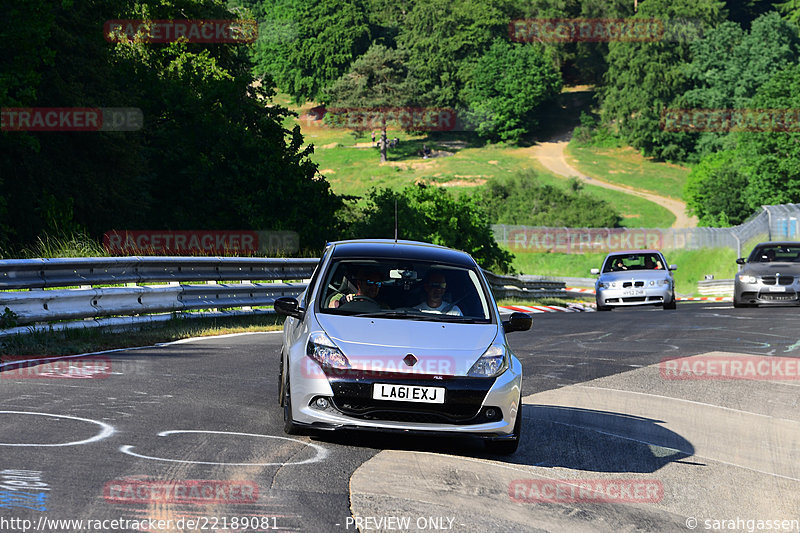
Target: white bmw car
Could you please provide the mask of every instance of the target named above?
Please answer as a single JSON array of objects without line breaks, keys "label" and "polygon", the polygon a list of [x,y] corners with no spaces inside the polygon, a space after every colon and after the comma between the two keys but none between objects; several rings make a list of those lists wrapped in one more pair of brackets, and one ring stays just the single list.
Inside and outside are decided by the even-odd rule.
[{"label": "white bmw car", "polygon": [[489,449],[497,453],[514,453],[520,440],[522,367],[506,341],[506,332],[528,330],[532,319],[524,313],[514,313],[508,321],[501,321],[490,287],[475,260],[466,253],[425,243],[384,240],[357,240],[329,244],[305,292],[298,298],[279,298],[275,303],[275,311],[286,316],[279,383],[279,398],[284,410],[285,431],[291,434],[302,428],[317,430],[372,430],[392,432],[477,436],[484,439]]},{"label": "white bmw car", "polygon": [[671,271],[678,269],[676,265],[668,265],[664,257],[658,250],[637,250],[616,252],[608,254],[601,269],[591,269],[592,274],[599,275],[596,285],[596,302],[598,311],[607,311],[615,307],[649,305],[663,306],[664,309],[676,309],[675,284]]}]

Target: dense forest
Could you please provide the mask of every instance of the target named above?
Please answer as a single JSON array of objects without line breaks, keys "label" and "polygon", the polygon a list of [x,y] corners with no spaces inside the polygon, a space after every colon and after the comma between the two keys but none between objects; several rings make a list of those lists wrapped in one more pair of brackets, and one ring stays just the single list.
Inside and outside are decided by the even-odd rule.
[{"label": "dense forest", "polygon": [[[0,0],[4,53],[0,58],[0,108],[134,108],[142,110],[143,127],[135,131],[54,132],[10,131],[5,125],[0,133],[0,246],[9,251],[48,235],[83,233],[95,238],[112,229],[290,229],[299,232],[303,248],[318,249],[329,239],[373,231],[365,222],[393,194],[410,209],[427,193],[434,201],[440,193],[376,191],[360,203],[335,195],[310,158],[314,147],[305,142],[298,127],[286,128],[291,111],[273,102],[277,90],[299,103],[310,101],[330,106],[390,107],[419,106],[457,109],[476,124],[476,135],[488,142],[519,143],[536,136],[543,112],[565,85],[593,85],[597,95],[589,138],[627,144],[656,159],[693,165],[684,198],[703,225],[737,224],[763,203],[800,202],[800,125],[764,131],[708,131],[664,128],[663,116],[672,109],[800,109],[800,8],[790,1],[741,0],[189,0]],[[510,21],[534,18],[656,19],[670,30],[659,39],[601,42],[519,42],[510,30]],[[256,19],[259,33],[254,43],[147,42],[141,39],[110,39],[103,31],[108,20]],[[526,186],[513,180],[492,186],[468,201],[471,215],[486,223],[476,230],[487,264],[504,261],[490,236],[487,224],[515,216],[508,212],[509,187],[556,215],[579,201],[600,214],[596,224],[614,224],[615,213],[583,196],[577,186],[567,194],[536,185]],[[531,224],[549,220],[530,212]]]}]

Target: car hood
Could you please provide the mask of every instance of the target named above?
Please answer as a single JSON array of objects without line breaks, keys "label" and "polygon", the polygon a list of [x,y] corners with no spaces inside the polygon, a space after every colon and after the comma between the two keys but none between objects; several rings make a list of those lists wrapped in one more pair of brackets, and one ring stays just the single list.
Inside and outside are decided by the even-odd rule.
[{"label": "car hood", "polygon": [[653,280],[661,280],[670,277],[669,270],[630,270],[626,271],[603,273],[598,280],[607,281],[627,281],[642,280],[646,281]]},{"label": "car hood", "polygon": [[[329,315],[318,315],[318,321],[321,327],[346,356],[353,368],[368,370],[388,370],[400,372],[428,373],[450,375],[465,375],[475,362],[498,336],[499,328],[497,324],[469,324]],[[410,353],[419,361],[411,367],[402,361]]]},{"label": "car hood", "polygon": [[747,263],[739,273],[760,276],[773,276],[777,273],[784,275],[800,275],[800,264],[796,263],[782,262],[773,262],[769,263]]}]

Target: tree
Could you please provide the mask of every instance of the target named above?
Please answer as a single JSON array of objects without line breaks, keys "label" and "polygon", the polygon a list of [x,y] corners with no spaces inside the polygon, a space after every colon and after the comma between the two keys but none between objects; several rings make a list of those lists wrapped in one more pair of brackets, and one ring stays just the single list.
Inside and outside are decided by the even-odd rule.
[{"label": "tree", "polygon": [[[362,108],[378,111],[382,109],[402,107],[410,103],[411,88],[408,79],[408,68],[404,65],[408,55],[403,51],[391,49],[379,44],[374,44],[366,52],[354,62],[349,72],[337,79],[326,92],[325,102],[335,108]],[[380,146],[381,162],[387,161],[387,128],[386,113],[383,114]]]},{"label": "tree", "polygon": [[783,109],[788,111],[787,131],[780,131],[780,125],[776,124],[778,131],[762,132],[756,131],[743,131],[737,135],[736,155],[745,163],[744,167],[748,173],[748,182],[744,196],[751,211],[758,208],[762,205],[800,202],[800,121],[795,110],[800,109],[800,65],[794,65],[775,74],[770,81],[760,88],[747,107],[753,109]]},{"label": "tree", "polygon": [[470,111],[470,116],[476,119],[479,133],[490,138],[516,142],[524,134],[536,127],[535,113],[542,104],[555,98],[561,90],[561,77],[540,47],[530,44],[510,44],[503,40],[497,39],[485,54],[478,59],[464,90],[465,99]]},{"label": "tree", "polygon": [[782,117],[775,116],[773,122],[749,131],[736,131],[730,137],[732,148],[715,154],[708,154],[690,174],[686,190],[687,204],[692,211],[699,216],[702,223],[713,225],[726,225],[739,223],[762,205],[800,202],[800,119],[796,111],[800,106],[800,65],[795,65],[775,74],[743,108],[754,110],[768,110],[766,117],[771,113],[786,111],[788,116]]},{"label": "tree", "polygon": [[[43,233],[73,228],[86,229],[94,238],[111,229],[290,229],[300,232],[302,245],[319,249],[335,230],[336,211],[341,204],[309,158],[312,149],[305,146],[298,127],[289,132],[282,126],[290,112],[279,106],[270,105],[271,91],[254,87],[247,49],[238,44],[205,45],[182,42],[163,44],[136,41],[110,44],[99,30],[108,19],[229,19],[234,17],[221,3],[211,0],[155,0],[130,6],[126,0],[99,3],[48,3],[44,10],[53,16],[53,23],[46,35],[45,48],[54,51],[51,65],[32,63],[12,67],[32,70],[38,79],[21,104],[32,106],[87,107],[130,107],[142,109],[144,128],[134,132],[31,133],[3,132],[0,136],[0,173],[3,177],[2,196],[7,200],[8,212],[4,220],[14,232],[12,246],[24,246]],[[21,44],[23,54],[34,55],[33,42]],[[22,10],[18,16],[35,18],[36,13]]]},{"label": "tree", "polygon": [[[691,48],[692,59],[685,70],[692,88],[677,98],[673,105],[682,108],[741,108],[746,106],[757,90],[777,72],[790,65],[796,64],[800,56],[800,42],[796,27],[781,19],[777,13],[773,12],[761,16],[754,21],[748,33],[733,22],[725,22],[709,31],[703,38],[692,43]],[[724,133],[706,132],[699,136],[696,149],[700,155],[722,149]]]},{"label": "tree", "polygon": [[684,195],[689,213],[698,217],[699,224],[703,226],[724,227],[742,223],[752,212],[744,200],[742,193],[747,184],[747,177],[741,166],[737,152],[727,150],[707,155],[699,164],[693,168],[688,177]]},{"label": "tree", "polygon": [[406,18],[397,38],[398,47],[408,52],[408,67],[418,94],[416,99],[421,105],[450,108],[462,108],[464,103],[461,92],[470,74],[471,63],[486,51],[496,38],[507,35],[508,19],[503,10],[505,3],[495,0],[476,2],[472,0],[428,0],[417,2]]},{"label": "tree", "polygon": [[366,51],[370,43],[369,27],[364,0],[311,0],[299,3],[294,9],[296,38],[285,45],[288,49],[286,60],[279,65],[281,71],[275,76],[279,87],[290,94],[299,102],[319,99],[326,88],[347,71],[354,60]]},{"label": "tree", "polygon": [[466,251],[485,269],[506,272],[510,270],[513,257],[510,253],[499,248],[492,234],[488,214],[476,204],[473,199],[466,197],[454,198],[443,188],[420,185],[410,185],[398,193],[389,189],[372,189],[367,196],[365,205],[347,233],[348,238],[394,238],[395,205],[397,205],[399,238],[428,242]]},{"label": "tree", "polygon": [[657,39],[641,42],[613,42],[609,43],[608,68],[605,78],[606,85],[602,89],[602,114],[606,123],[614,123],[626,141],[647,155],[666,160],[683,160],[691,150],[694,138],[688,133],[663,131],[660,126],[661,113],[676,97],[690,88],[684,66],[690,59],[689,41],[698,35],[692,35],[694,22],[699,22],[707,26],[714,26],[722,19],[724,3],[719,0],[650,0],[641,3],[634,18],[656,18],[669,28],[676,26],[690,33],[673,39],[669,33],[669,39]]}]

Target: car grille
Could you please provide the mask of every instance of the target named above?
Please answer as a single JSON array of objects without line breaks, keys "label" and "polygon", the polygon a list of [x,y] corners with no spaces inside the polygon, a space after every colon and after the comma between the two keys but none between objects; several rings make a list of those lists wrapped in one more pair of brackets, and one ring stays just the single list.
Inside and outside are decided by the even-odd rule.
[{"label": "car grille", "polygon": [[780,285],[792,285],[794,282],[794,276],[779,276],[781,277],[773,276],[762,276],[761,280],[763,284],[768,285],[776,285],[776,281]]},{"label": "car grille", "polygon": [[[374,375],[367,379],[356,379],[345,376],[328,377],[334,394],[332,401],[334,407],[345,415],[368,420],[380,420],[423,423],[474,424],[487,422],[481,413],[481,408],[487,393],[494,383],[494,379],[451,377],[441,381],[410,379],[397,379],[396,374],[385,376]],[[395,384],[446,387],[445,404],[432,404],[413,402],[401,402],[377,400],[372,398],[373,386],[375,382]]]},{"label": "car grille", "polygon": [[633,282],[623,282],[622,286],[623,288],[638,287],[644,287],[646,282],[642,281],[635,281]]}]

